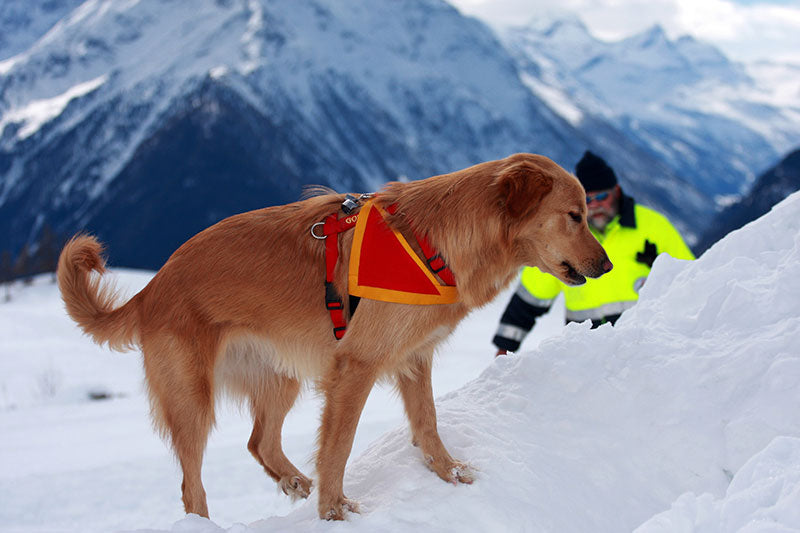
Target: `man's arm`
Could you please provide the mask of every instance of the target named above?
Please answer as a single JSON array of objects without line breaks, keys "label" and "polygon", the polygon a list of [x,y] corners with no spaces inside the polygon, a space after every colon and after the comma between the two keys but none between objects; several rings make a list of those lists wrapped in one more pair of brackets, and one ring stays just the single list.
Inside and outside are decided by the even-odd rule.
[{"label": "man's arm", "polygon": [[637,261],[647,265],[651,267],[657,255],[665,252],[674,258],[690,260],[695,258],[693,254],[678,231],[665,216],[652,209],[637,204],[636,209],[637,226],[644,238],[638,250],[636,257]]},{"label": "man's arm", "polygon": [[691,260],[696,258],[685,242],[680,234],[667,218],[659,214],[657,219],[658,223],[649,228],[650,239],[657,247],[657,253],[667,252],[672,258]]},{"label": "man's arm", "polygon": [[[525,302],[516,292],[512,297],[501,318],[499,326],[493,339],[493,344],[500,350],[504,352],[510,351],[515,352],[532,328],[537,318],[547,312],[550,308],[532,305]],[[526,290],[520,285],[519,289]]]},{"label": "man's arm", "polygon": [[493,343],[498,349],[498,355],[511,351],[517,351],[520,345],[532,328],[537,318],[548,311],[556,297],[561,292],[557,279],[534,268],[526,267],[516,291],[506,308],[502,316],[496,333],[493,339]]}]

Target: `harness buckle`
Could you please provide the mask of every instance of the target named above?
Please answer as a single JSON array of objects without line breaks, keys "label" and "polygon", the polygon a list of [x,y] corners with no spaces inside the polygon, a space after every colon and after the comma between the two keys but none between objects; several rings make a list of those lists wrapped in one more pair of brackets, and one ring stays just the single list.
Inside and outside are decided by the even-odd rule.
[{"label": "harness buckle", "polygon": [[371,199],[374,195],[371,193],[364,193],[356,197],[350,194],[346,194],[345,198],[341,205],[341,209],[344,213],[348,215],[361,206],[361,202]]},{"label": "harness buckle", "polygon": [[348,193],[341,205],[341,208],[344,213],[348,215],[352,213],[356,209],[360,206],[359,199],[354,196]]},{"label": "harness buckle", "polygon": [[324,226],[325,222],[319,222],[312,225],[311,228],[310,232],[312,236],[316,239],[321,240],[325,240],[326,236],[324,234],[320,236],[316,234],[315,229],[319,226]]},{"label": "harness buckle", "polygon": [[343,310],[343,302],[341,298],[335,289],[332,282],[325,281],[325,298],[326,308],[329,310]]},{"label": "harness buckle", "polygon": [[[447,268],[447,264],[440,254],[437,253],[433,256],[427,259],[427,263],[430,269],[436,274],[437,274]],[[432,263],[437,260],[441,261],[441,266],[437,268]]]}]

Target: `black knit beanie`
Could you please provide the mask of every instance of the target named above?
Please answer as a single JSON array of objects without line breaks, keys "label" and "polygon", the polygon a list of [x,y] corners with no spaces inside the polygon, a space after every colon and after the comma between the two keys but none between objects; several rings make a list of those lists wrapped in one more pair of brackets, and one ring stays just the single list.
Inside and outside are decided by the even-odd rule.
[{"label": "black knit beanie", "polygon": [[617,178],[612,168],[608,166],[604,160],[598,156],[587,150],[576,166],[575,171],[576,176],[579,180],[587,192],[605,190],[610,189],[617,185]]}]

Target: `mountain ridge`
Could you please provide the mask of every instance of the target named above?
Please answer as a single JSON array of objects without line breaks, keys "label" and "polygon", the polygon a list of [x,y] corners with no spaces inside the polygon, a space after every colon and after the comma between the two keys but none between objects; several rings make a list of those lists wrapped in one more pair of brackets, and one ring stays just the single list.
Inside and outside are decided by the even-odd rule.
[{"label": "mountain ridge", "polygon": [[[516,78],[515,66],[489,30],[479,22],[462,17],[448,4],[436,0],[374,3],[361,1],[344,6],[334,2],[207,2],[190,4],[87,2],[75,10],[25,52],[2,63],[4,75],[0,79],[0,109],[5,126],[0,137],[0,232],[5,236],[0,248],[16,250],[33,239],[46,221],[60,234],[86,229],[106,238],[126,266],[154,268],[181,242],[216,219],[244,210],[296,200],[305,184],[315,183],[349,191],[370,191],[391,179],[422,178],[523,151],[539,151],[563,160],[576,159],[583,141],[575,130],[537,101]],[[63,96],[86,80],[103,80],[92,90],[68,100],[61,112],[48,120],[21,111]],[[172,241],[150,251],[154,230],[173,227]],[[130,202],[131,197],[161,202],[161,208],[146,209],[152,221]],[[178,217],[168,198],[181,198],[195,208]],[[243,137],[240,125],[254,138],[270,139],[272,144],[253,143]],[[195,143],[176,144],[170,137],[178,131]],[[159,195],[135,196],[136,188],[159,191]],[[193,136],[185,130],[189,123],[200,130]],[[132,220],[139,220],[137,227],[121,229]],[[158,149],[159,142],[174,150]]]},{"label": "mountain ridge", "polygon": [[[679,175],[694,176],[694,184],[713,199],[743,194],[762,171],[772,164],[784,153],[800,144],[800,106],[788,104],[766,90],[768,83],[755,80],[745,66],[729,60],[713,46],[686,35],[672,41],[658,25],[619,41],[607,42],[595,38],[581,21],[575,18],[506,28],[499,33],[523,71],[541,80],[540,94],[544,97],[567,99],[574,107],[572,115],[600,117],[621,130],[643,148],[662,157]],[[554,38],[553,28],[568,28],[570,38]]]}]

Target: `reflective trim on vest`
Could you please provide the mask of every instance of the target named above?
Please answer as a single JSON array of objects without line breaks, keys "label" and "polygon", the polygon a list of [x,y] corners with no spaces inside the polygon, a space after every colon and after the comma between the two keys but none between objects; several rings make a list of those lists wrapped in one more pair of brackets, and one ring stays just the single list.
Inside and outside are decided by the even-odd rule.
[{"label": "reflective trim on vest", "polygon": [[575,311],[566,310],[565,317],[567,321],[581,322],[588,320],[599,320],[612,315],[619,315],[636,304],[636,301],[621,301],[609,303],[595,308]]},{"label": "reflective trim on vest", "polygon": [[516,295],[518,296],[526,303],[533,306],[545,308],[549,308],[555,300],[555,298],[543,299],[537,298],[530,293],[523,284],[519,284],[515,292]]},{"label": "reflective trim on vest", "polygon": [[496,332],[496,336],[511,340],[520,342],[524,339],[528,332],[528,331],[518,327],[507,324],[503,324],[501,323]]}]

